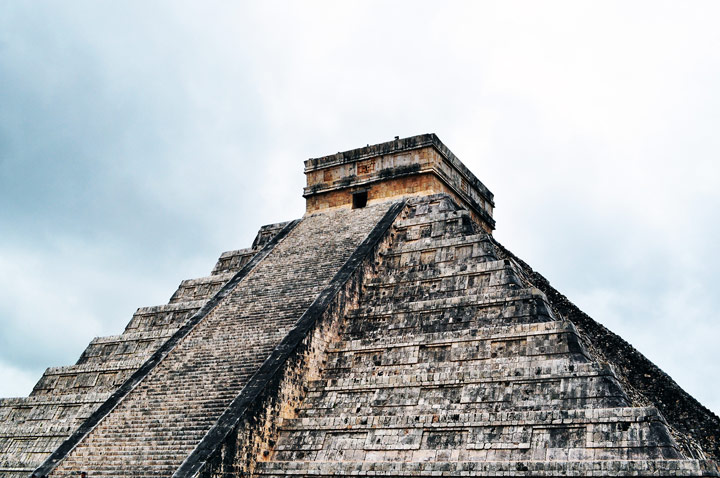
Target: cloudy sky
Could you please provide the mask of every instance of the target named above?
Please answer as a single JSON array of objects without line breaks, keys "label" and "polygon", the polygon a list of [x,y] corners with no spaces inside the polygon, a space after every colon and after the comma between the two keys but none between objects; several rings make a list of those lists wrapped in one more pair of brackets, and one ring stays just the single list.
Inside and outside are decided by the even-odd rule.
[{"label": "cloudy sky", "polygon": [[632,343],[710,409],[720,414],[720,284],[720,88],[720,3],[714,2],[406,2],[129,2],[89,1],[26,2],[0,0],[0,396],[26,395],[46,367],[73,363],[92,337],[120,333],[137,307],[166,303],[181,279],[208,275],[221,251],[249,246],[259,225],[302,216],[303,160],[401,136],[435,132],[496,195],[497,239],[542,273],[582,309]]}]

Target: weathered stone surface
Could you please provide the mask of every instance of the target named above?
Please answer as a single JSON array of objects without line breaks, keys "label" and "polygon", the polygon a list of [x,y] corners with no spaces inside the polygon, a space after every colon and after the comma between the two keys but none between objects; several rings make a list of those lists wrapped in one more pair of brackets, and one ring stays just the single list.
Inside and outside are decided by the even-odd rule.
[{"label": "weathered stone surface", "polygon": [[[222,253],[210,276],[182,282],[167,305],[138,309],[122,335],[94,338],[75,365],[48,368],[29,398],[0,399],[0,476],[27,477],[36,466],[38,475],[221,477],[258,476],[718,476],[720,419],[699,404],[631,346],[582,313],[544,279],[491,237],[493,196],[434,135],[423,135],[306,161],[308,214],[301,220],[261,227],[252,247]],[[363,202],[352,199],[356,192],[366,192]]]},{"label": "weathered stone surface", "polygon": [[195,291],[193,297],[199,300],[174,300],[172,304],[138,308],[122,335],[94,338],[74,366],[48,368],[36,385],[29,398],[0,399],[0,476],[27,476],[74,431],[171,336],[199,310],[216,289],[217,283],[221,285],[248,262],[279,228],[277,224],[262,227],[255,241],[260,246],[243,250],[242,259],[235,259],[238,252],[224,253],[218,261],[214,273],[223,275],[219,278],[184,281],[173,297],[185,294],[189,284],[216,284],[201,291]]},{"label": "weathered stone surface", "polygon": [[709,458],[720,462],[720,418],[701,404],[686,392],[672,379],[627,342],[582,312],[563,295],[553,288],[545,278],[501,245],[496,243],[499,256],[512,258],[521,266],[524,276],[546,294],[550,300],[554,310],[574,323],[582,333],[583,339],[595,359],[612,364],[616,374],[633,405],[642,406],[651,405],[657,407],[668,421],[671,432],[688,456],[699,458]]},{"label": "weathered stone surface", "polygon": [[424,134],[348,151],[305,161],[305,172],[307,179],[307,186],[304,190],[307,212],[314,212],[336,207],[353,207],[353,194],[363,194],[369,204],[394,198],[446,193],[465,206],[466,214],[470,214],[482,228],[491,233],[496,223],[492,217],[494,205],[493,195],[477,177],[465,167],[455,155],[433,134]]},{"label": "weathered stone surface", "polygon": [[[84,471],[113,476],[169,476],[178,467],[243,388],[250,377],[286,334],[389,207],[381,205],[360,210],[339,210],[331,214],[309,216],[302,220],[248,276],[156,366],[144,380],[81,441],[53,472],[53,476],[65,476]],[[339,231],[335,224],[345,224]]]},{"label": "weathered stone surface", "polygon": [[[363,293],[339,340],[330,347],[328,363],[320,379],[312,382],[296,418],[283,421],[278,442],[268,462],[260,463],[256,474],[270,476],[290,475],[315,476],[362,475],[413,476],[419,475],[544,476],[600,474],[604,476],[718,476],[714,462],[693,459],[673,438],[665,420],[655,407],[633,407],[613,369],[600,363],[584,345],[586,341],[572,323],[558,316],[544,294],[528,281],[523,269],[471,223],[462,221],[463,211],[447,212],[455,206],[447,197],[415,199],[403,218],[395,223],[392,242],[380,252],[374,274],[365,276]],[[534,301],[533,307],[520,305],[525,301]]]}]

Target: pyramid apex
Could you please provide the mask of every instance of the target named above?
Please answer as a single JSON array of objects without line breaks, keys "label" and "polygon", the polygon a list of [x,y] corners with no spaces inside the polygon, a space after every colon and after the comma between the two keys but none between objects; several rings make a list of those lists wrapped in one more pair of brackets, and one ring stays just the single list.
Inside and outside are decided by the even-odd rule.
[{"label": "pyramid apex", "polygon": [[369,203],[384,201],[392,198],[447,193],[468,209],[479,224],[490,233],[496,226],[493,218],[494,200],[492,193],[441,141],[435,133],[429,133],[403,138],[396,137],[392,141],[371,145],[317,158],[305,160],[305,171],[307,182],[303,195],[306,199],[306,213],[314,213],[337,207],[363,207]]}]

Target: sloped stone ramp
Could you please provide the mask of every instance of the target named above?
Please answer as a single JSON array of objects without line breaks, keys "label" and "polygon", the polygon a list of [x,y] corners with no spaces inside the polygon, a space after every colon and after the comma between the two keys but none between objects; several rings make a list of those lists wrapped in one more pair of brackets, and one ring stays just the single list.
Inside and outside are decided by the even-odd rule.
[{"label": "sloped stone ramp", "polygon": [[37,476],[73,476],[85,472],[92,476],[170,476],[196,447],[278,343],[287,335],[295,323],[388,210],[391,204],[386,203],[356,211],[345,210],[305,217],[200,321],[104,416],[62,454],[58,454],[36,471]]}]

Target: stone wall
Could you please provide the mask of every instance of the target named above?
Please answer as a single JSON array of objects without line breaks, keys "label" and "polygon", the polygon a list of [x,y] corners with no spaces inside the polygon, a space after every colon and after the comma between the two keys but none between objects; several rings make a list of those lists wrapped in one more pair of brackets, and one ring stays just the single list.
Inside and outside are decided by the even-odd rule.
[{"label": "stone wall", "polygon": [[388,242],[378,251],[372,273],[366,273],[356,309],[348,311],[338,341],[330,344],[328,360],[318,379],[311,382],[295,418],[286,418],[279,424],[279,436],[268,461],[258,462],[253,475],[274,478],[285,476],[511,476],[720,476],[716,463],[688,455],[672,437],[663,416],[654,407],[633,405],[613,369],[588,350],[577,327],[553,310],[547,297],[527,279],[515,259],[500,257],[498,247],[488,234],[484,234],[446,194],[409,200],[408,209],[396,220]]},{"label": "stone wall", "polygon": [[369,200],[378,201],[404,196],[417,196],[443,192],[452,195],[459,204],[463,204],[488,233],[494,229],[493,210],[494,205],[492,193],[475,177],[435,135],[419,135],[310,160],[305,161],[307,184],[303,194],[306,199],[307,212],[311,213],[328,207],[347,207],[352,203],[350,195],[354,192],[367,191]]},{"label": "stone wall", "polygon": [[[352,195],[359,191],[367,191],[368,205],[402,197],[429,195],[440,193],[448,194],[459,202],[463,200],[450,188],[433,173],[412,173],[373,184],[347,187],[347,188],[314,194],[306,198],[306,212],[311,213],[321,211],[325,209],[341,207],[352,208]],[[492,233],[492,227],[488,225],[486,217],[480,217],[475,211],[469,211],[470,217],[488,233]]]},{"label": "stone wall", "polygon": [[707,458],[720,461],[720,418],[701,404],[684,390],[669,376],[626,341],[584,313],[565,296],[552,287],[548,280],[497,242],[498,253],[503,257],[511,258],[521,265],[527,279],[546,294],[557,314],[571,321],[578,328],[588,348],[597,360],[611,364],[633,404],[637,406],[652,406],[657,408],[667,420],[673,434],[688,456],[699,458]]},{"label": "stone wall", "polygon": [[[214,296],[211,303],[198,314],[134,375],[54,453],[38,472],[55,476],[70,476],[85,471],[94,475],[127,476],[169,476],[200,446],[204,437],[223,422],[222,417],[274,349],[291,331],[295,324],[387,210],[388,204],[353,210],[342,210],[304,217],[272,248],[270,243],[245,267],[250,269],[246,276],[233,279]],[[182,291],[206,285],[206,280],[183,285]]]},{"label": "stone wall", "polygon": [[[83,352],[75,365],[48,368],[35,386],[29,397],[0,399],[0,477],[26,477],[66,440],[87,420],[158,350],[207,303],[214,293],[239,271],[260,249],[256,247],[222,254],[211,276],[182,282],[174,294],[170,304],[138,308],[122,334],[94,338]],[[262,248],[282,224],[273,224],[261,228],[255,241]]]}]

